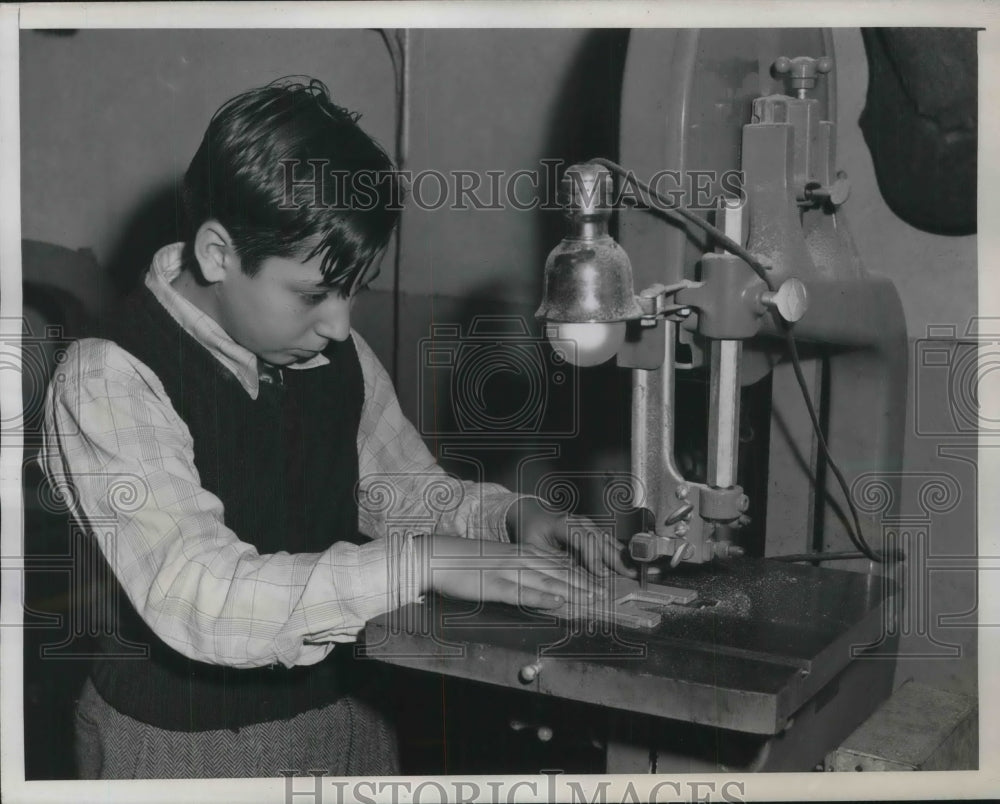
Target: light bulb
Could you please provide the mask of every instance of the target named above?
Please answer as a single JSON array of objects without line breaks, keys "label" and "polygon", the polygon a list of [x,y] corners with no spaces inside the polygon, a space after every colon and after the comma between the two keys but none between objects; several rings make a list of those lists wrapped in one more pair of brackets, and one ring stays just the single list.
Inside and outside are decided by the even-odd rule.
[{"label": "light bulb", "polygon": [[548,326],[547,331],[554,350],[570,363],[582,367],[594,366],[603,363],[616,354],[624,342],[626,335],[626,323],[622,321],[601,323],[572,323],[564,322]]}]

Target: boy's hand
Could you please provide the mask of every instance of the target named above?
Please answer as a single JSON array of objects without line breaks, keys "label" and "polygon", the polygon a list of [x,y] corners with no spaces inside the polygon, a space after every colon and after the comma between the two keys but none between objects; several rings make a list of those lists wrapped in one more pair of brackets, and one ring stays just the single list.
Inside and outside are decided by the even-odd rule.
[{"label": "boy's hand", "polygon": [[421,591],[433,590],[448,596],[469,600],[495,602],[534,608],[557,608],[571,599],[594,598],[593,580],[563,554],[550,552],[535,547],[448,536],[430,535],[414,540],[415,549],[423,554],[419,562],[425,569]]},{"label": "boy's hand", "polygon": [[545,510],[537,499],[524,498],[512,505],[507,513],[507,527],[513,541],[521,545],[536,547],[546,551],[572,555],[580,564],[596,575],[605,576],[613,572],[633,578],[638,576],[637,570],[627,565],[624,560],[625,546],[615,540],[611,533],[585,518],[575,518],[571,534],[566,514],[554,514]]}]

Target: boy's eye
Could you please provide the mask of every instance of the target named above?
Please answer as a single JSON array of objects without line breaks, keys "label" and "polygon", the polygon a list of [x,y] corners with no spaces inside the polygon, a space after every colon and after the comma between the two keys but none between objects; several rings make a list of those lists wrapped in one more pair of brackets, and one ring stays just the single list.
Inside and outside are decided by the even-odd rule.
[{"label": "boy's eye", "polygon": [[325,292],[311,293],[304,293],[300,294],[308,304],[319,304],[329,298],[329,291],[323,291]]}]

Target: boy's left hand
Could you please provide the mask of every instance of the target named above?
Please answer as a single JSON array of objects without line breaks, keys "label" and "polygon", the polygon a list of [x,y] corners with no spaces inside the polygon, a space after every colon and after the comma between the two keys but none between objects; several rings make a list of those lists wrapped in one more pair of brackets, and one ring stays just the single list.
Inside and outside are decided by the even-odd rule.
[{"label": "boy's left hand", "polygon": [[572,533],[569,527],[567,515],[550,513],[535,498],[523,498],[512,505],[507,511],[506,522],[511,541],[553,552],[568,552],[576,558],[579,563],[596,575],[603,576],[613,572],[632,578],[637,576],[637,570],[627,565],[623,558],[625,547],[615,539],[612,533],[585,518],[574,518]]}]

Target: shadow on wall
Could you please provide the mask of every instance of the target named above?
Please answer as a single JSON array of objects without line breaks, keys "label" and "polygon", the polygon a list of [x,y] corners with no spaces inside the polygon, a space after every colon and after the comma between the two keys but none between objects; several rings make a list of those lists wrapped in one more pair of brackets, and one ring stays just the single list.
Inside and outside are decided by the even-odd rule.
[{"label": "shadow on wall", "polygon": [[[564,167],[599,156],[616,160],[619,149],[619,126],[622,80],[630,30],[591,30],[583,39],[547,124],[548,133],[543,158],[563,159]],[[547,255],[563,236],[565,227],[561,213],[549,211],[540,213],[543,221],[537,246],[540,288],[541,270]],[[542,198],[555,198],[555,188],[545,187]]]},{"label": "shadow on wall", "polygon": [[139,286],[154,254],[160,247],[184,239],[185,221],[181,191],[181,176],[176,181],[151,190],[122,227],[108,261],[108,274],[118,293],[125,294]]},{"label": "shadow on wall", "polygon": [[[453,362],[447,368],[424,350],[418,369],[423,373],[418,426],[446,469],[469,480],[485,479],[549,499],[568,510],[589,515],[601,515],[606,484],[623,478],[628,466],[630,375],[611,362],[582,370],[566,363],[554,352],[533,312],[536,306],[501,302],[502,282],[478,289],[476,296],[454,301],[454,307],[435,299],[433,319],[428,319],[424,334],[432,333],[434,353]],[[461,332],[453,352],[441,333]]]},{"label": "shadow on wall", "polygon": [[39,460],[45,392],[51,376],[66,359],[66,350],[72,340],[91,334],[94,322],[110,299],[100,267],[89,250],[75,251],[48,243],[22,240],[23,295],[22,389],[24,450],[22,454],[23,546],[26,571],[23,576],[23,638],[25,778],[29,780],[74,778],[72,730],[73,706],[88,669],[93,635],[82,627],[78,612],[97,603],[74,569],[83,565],[77,548],[81,541],[58,492],[46,483]]},{"label": "shadow on wall", "polygon": [[[605,489],[628,470],[630,376],[612,362],[582,371],[558,361],[545,337],[543,324],[533,317],[537,302],[526,305],[501,301],[507,294],[503,277],[477,287],[460,300],[434,299],[433,317],[400,324],[420,337],[442,332],[438,322],[451,321],[454,332],[460,332],[464,343],[447,377],[438,376],[428,401],[428,374],[443,374],[420,359],[424,398],[416,400],[418,407],[434,404],[434,427],[421,426],[422,411],[417,411],[418,427],[446,469],[468,479],[490,479],[526,493],[537,493],[583,514],[601,514]],[[616,157],[618,149],[618,125],[621,83],[629,32],[625,30],[594,30],[584,37],[545,127],[547,133],[541,158],[563,160],[562,168],[598,155]],[[537,268],[539,294],[546,257],[566,233],[563,216],[558,211],[535,211],[543,217],[536,242],[526,245],[526,259]],[[556,198],[557,187],[539,187],[541,198]],[[421,305],[411,309],[420,318]]]}]

